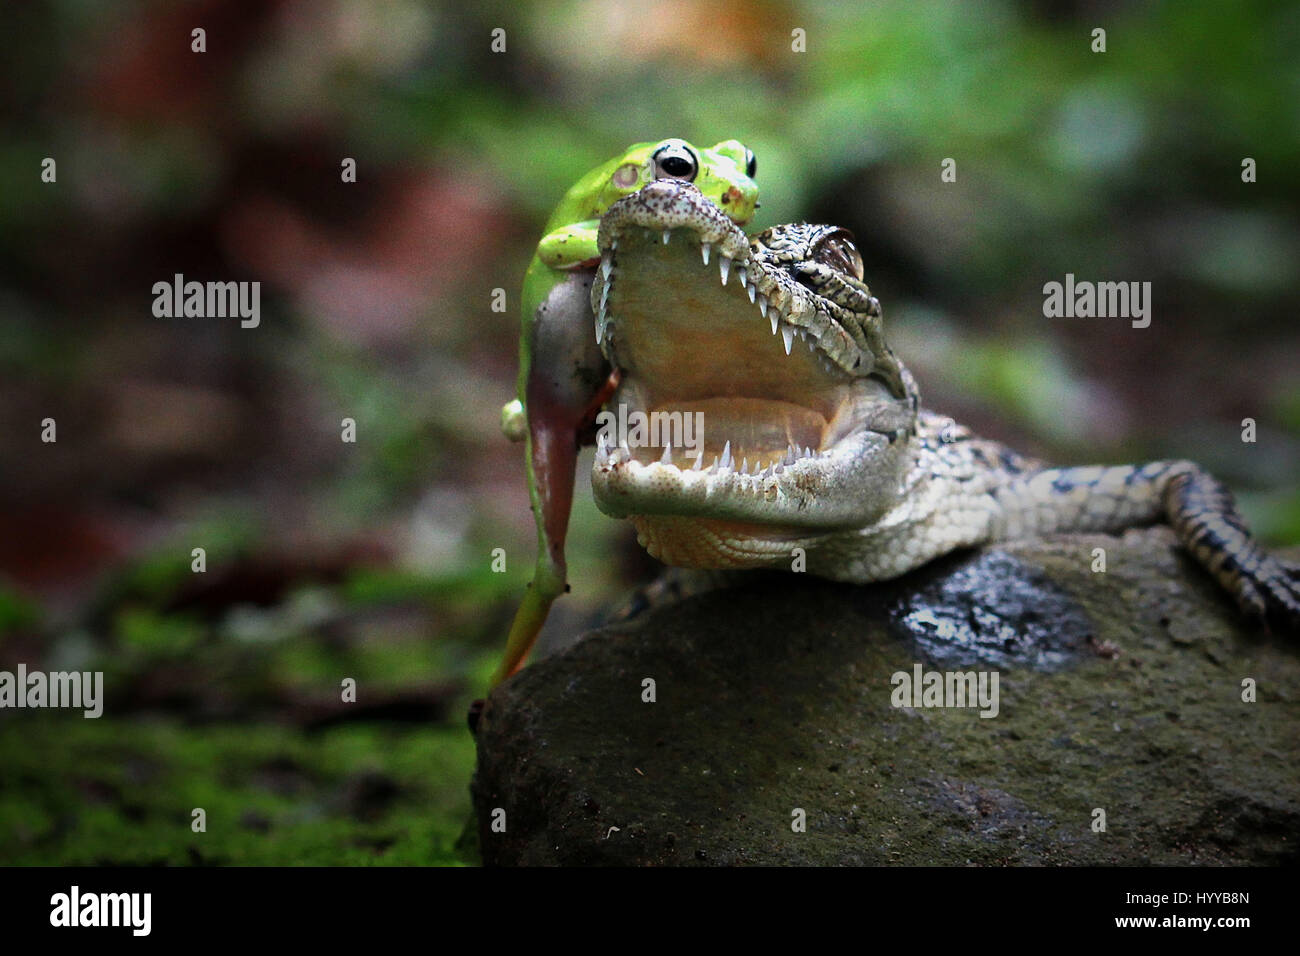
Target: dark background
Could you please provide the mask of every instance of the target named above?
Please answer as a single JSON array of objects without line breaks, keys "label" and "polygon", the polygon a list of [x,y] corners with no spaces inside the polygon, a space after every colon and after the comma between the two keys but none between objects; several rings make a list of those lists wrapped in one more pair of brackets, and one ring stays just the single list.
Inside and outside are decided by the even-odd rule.
[{"label": "dark background", "polygon": [[[71,712],[0,712],[0,863],[451,863],[474,758],[463,710],[481,692],[534,557],[520,449],[499,436],[498,414],[516,375],[519,282],[546,215],[577,176],[635,142],[679,135],[703,146],[735,136],[755,150],[763,205],[754,227],[803,218],[833,221],[855,231],[894,346],[918,377],[926,403],[1021,449],[1065,464],[1193,457],[1233,485],[1253,526],[1270,543],[1300,543],[1300,332],[1300,208],[1300,7],[1264,2],[775,4],[749,0],[444,4],[339,0],[21,3],[5,9],[0,59],[0,667],[105,670],[109,701],[99,721]],[[557,634],[592,622],[647,568],[626,526],[598,515],[581,476],[569,549],[574,593],[556,607]],[[242,330],[237,319],[155,319],[151,286],[179,271],[188,279],[261,281],[262,326]],[[1070,272],[1081,279],[1153,282],[1154,320],[1044,319],[1042,286]],[[358,704],[338,702],[343,677],[359,681]],[[191,548],[207,549],[208,572],[190,573]],[[1258,443],[1240,442],[1242,418],[1258,420]],[[58,183],[40,182],[42,158],[56,158]],[[339,441],[342,418],[357,420],[357,444]],[[39,441],[43,418],[57,419],[58,443]],[[340,182],[342,158],[357,159],[358,182]],[[1258,161],[1258,183],[1241,182],[1242,158]],[[207,810],[207,833],[190,831],[191,808]],[[192,28],[207,30],[207,53],[190,52]],[[957,159],[957,183],[939,181],[944,157]],[[489,571],[494,547],[508,553],[506,574]],[[507,290],[509,312],[490,311],[493,289]],[[1107,29],[1107,53],[1091,52],[1093,28]],[[792,29],[806,30],[807,53],[791,52]],[[495,27],[506,29],[506,53],[489,51]]]}]

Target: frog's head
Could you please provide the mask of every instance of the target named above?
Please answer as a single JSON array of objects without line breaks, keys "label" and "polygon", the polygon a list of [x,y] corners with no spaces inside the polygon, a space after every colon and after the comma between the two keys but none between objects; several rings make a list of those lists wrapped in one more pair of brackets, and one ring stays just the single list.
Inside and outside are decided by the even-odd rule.
[{"label": "frog's head", "polygon": [[752,218],[757,207],[756,160],[753,152],[738,140],[727,140],[709,148],[700,148],[682,139],[670,138],[658,142],[635,144],[615,163],[594,205],[593,217],[603,214],[614,202],[635,193],[654,180],[674,180],[692,183],[704,197],[717,206],[737,225],[744,226]]}]

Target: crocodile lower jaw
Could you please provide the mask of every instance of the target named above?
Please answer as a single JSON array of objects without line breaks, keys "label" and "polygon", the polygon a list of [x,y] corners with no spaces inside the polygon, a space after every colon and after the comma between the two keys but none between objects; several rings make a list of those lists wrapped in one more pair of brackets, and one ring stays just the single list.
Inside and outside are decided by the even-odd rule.
[{"label": "crocodile lower jaw", "polygon": [[742,472],[737,461],[697,469],[660,462],[642,462],[619,448],[598,447],[592,474],[593,495],[600,510],[614,517],[662,515],[741,521],[773,526],[774,533],[799,529],[843,529],[868,524],[878,513],[871,503],[882,499],[873,489],[879,477],[858,466],[866,458],[887,459],[899,445],[879,433],[864,431],[846,437],[830,448],[766,470],[759,474]]}]

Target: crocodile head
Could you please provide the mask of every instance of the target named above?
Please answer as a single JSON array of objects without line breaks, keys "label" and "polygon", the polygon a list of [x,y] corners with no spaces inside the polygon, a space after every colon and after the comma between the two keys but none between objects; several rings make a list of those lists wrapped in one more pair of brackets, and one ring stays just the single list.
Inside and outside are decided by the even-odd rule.
[{"label": "crocodile head", "polygon": [[[791,548],[826,534],[871,524],[899,499],[918,407],[915,385],[884,341],[879,304],[862,280],[863,264],[848,231],[833,226],[796,224],[772,228],[751,239],[689,183],[663,179],[612,205],[600,223],[598,244],[603,259],[591,292],[597,339],[620,380],[608,409],[621,409],[623,422],[649,421],[648,441],[621,444],[604,429],[598,437],[592,484],[597,505],[607,514],[632,519],[644,547],[667,563],[691,567],[755,567],[787,562]],[[670,445],[688,415],[703,427],[692,450]]]}]

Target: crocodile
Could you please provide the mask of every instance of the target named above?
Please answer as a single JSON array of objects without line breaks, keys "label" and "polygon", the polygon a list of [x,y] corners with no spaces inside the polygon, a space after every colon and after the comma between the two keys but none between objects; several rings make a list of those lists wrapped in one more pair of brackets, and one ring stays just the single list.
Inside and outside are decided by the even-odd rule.
[{"label": "crocodile", "polygon": [[794,568],[796,560],[814,576],[861,584],[895,578],[953,550],[1012,539],[1075,532],[1111,532],[1161,522],[1171,525],[1181,543],[1246,614],[1288,634],[1300,629],[1300,568],[1270,554],[1252,536],[1226,487],[1190,460],[1058,468],[1019,454],[921,406],[917,383],[886,342],[880,304],[864,280],[864,264],[850,232],[837,226],[802,223],[778,226],[750,237],[687,181],[658,180],[613,204],[601,220],[597,239],[601,260],[591,291],[595,336],[618,381],[608,405],[646,414],[702,413],[703,435],[692,455],[669,440],[632,446],[599,433],[591,483],[599,510],[634,524],[640,545],[669,566],[701,569]]}]

